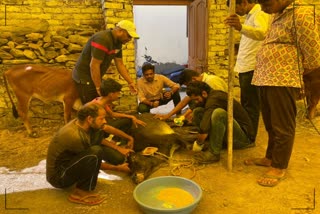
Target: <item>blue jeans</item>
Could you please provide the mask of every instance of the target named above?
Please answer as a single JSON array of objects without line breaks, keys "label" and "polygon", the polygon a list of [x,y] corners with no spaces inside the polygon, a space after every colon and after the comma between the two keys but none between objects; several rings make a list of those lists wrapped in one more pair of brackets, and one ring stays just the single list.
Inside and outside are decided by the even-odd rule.
[{"label": "blue jeans", "polygon": [[[227,147],[227,128],[228,124],[227,119],[228,118],[227,113],[224,109],[220,108],[216,108],[212,113],[211,118],[211,127],[209,133],[209,147],[212,153],[218,155],[222,149]],[[233,120],[233,149],[242,149],[248,147],[252,142],[248,138],[246,134],[245,134],[236,120]],[[199,107],[193,110],[193,122],[199,126],[204,112],[204,108]]]}]

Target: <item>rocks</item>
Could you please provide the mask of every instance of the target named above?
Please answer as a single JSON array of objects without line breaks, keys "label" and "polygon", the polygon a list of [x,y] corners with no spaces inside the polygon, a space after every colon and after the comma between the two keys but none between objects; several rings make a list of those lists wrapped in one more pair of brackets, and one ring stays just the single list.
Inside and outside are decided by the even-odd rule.
[{"label": "rocks", "polygon": [[71,28],[65,31],[57,32],[48,31],[48,25],[46,21],[40,20],[33,24],[29,23],[24,26],[0,26],[2,34],[0,38],[0,59],[3,63],[12,64],[39,62],[64,64],[66,66],[73,66],[77,60],[84,46],[91,35],[93,35],[96,30],[87,26],[83,27]]},{"label": "rocks", "polygon": [[9,53],[5,51],[0,49],[0,58],[3,59],[13,59],[14,57]]}]

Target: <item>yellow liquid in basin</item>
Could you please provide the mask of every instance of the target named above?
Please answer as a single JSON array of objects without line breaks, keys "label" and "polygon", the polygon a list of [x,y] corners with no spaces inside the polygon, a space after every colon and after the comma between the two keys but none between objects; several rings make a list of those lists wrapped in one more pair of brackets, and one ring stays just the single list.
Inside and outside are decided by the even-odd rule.
[{"label": "yellow liquid in basin", "polygon": [[161,190],[157,196],[157,198],[158,200],[163,202],[162,207],[165,208],[179,208],[187,206],[193,202],[194,200],[193,196],[188,192],[182,189],[178,188],[165,188]]}]

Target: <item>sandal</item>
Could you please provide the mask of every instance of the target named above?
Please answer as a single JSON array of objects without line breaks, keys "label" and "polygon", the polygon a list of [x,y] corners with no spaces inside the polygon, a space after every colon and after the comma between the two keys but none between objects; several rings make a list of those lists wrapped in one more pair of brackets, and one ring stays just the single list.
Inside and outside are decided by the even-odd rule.
[{"label": "sandal", "polygon": [[260,177],[257,181],[258,184],[262,186],[269,187],[273,187],[277,185],[283,180],[287,177],[284,175],[280,177],[278,176],[268,175],[267,174],[263,175],[261,178]]},{"label": "sandal", "polygon": [[93,195],[87,195],[79,198],[72,195],[69,196],[68,199],[71,202],[80,204],[89,205],[97,205],[102,203],[106,198],[100,196],[96,194],[91,194]]}]

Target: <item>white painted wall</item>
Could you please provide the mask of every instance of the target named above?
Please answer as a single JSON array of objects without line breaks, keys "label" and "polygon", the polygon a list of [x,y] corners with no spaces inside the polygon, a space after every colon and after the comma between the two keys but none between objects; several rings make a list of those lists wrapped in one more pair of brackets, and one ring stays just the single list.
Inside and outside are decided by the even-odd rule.
[{"label": "white painted wall", "polygon": [[[186,32],[187,8],[186,6],[134,6],[133,10],[134,14],[134,19],[138,34],[140,35],[140,39],[137,42],[137,48],[136,65],[141,66],[144,61],[143,55],[146,54],[151,56],[156,61],[165,63],[166,62],[175,62],[179,64],[187,64],[188,58],[188,40]],[[147,47],[147,52],[145,51],[145,47]]]}]

